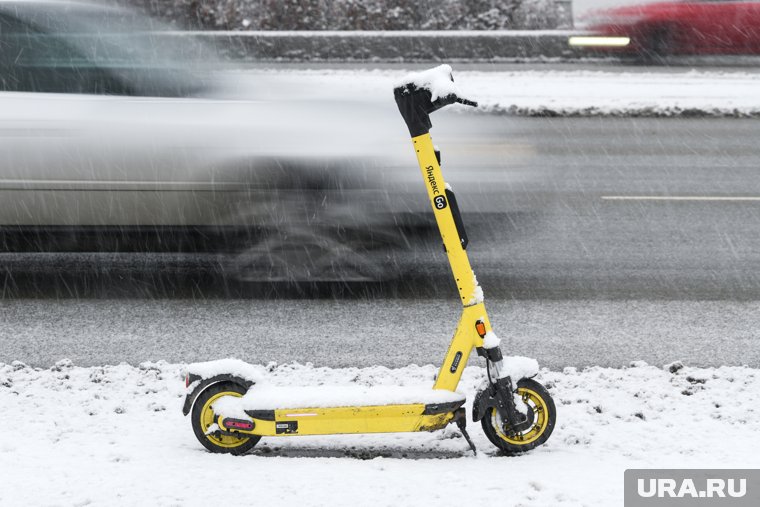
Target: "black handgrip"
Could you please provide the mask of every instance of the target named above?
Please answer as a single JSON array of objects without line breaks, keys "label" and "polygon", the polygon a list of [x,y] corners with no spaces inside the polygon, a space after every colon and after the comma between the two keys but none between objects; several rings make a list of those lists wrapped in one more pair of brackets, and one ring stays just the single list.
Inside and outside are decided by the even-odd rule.
[{"label": "black handgrip", "polygon": [[[468,106],[478,107],[476,102],[462,98],[452,93],[432,99],[432,94],[429,89],[420,87],[412,81],[394,89],[394,96],[400,112],[406,123],[412,138],[428,133],[432,125],[428,115],[450,104],[458,103]],[[453,82],[453,77],[449,76]]]}]

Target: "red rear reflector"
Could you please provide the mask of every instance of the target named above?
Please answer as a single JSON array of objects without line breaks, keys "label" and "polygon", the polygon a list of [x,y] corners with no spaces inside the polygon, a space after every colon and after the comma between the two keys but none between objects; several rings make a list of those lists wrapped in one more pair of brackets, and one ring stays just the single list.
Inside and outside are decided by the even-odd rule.
[{"label": "red rear reflector", "polygon": [[185,387],[188,388],[190,384],[189,378],[189,374],[186,374],[185,379]]},{"label": "red rear reflector", "polygon": [[475,325],[477,333],[481,338],[485,336],[486,334],[486,328],[485,324],[482,320],[478,320]]},{"label": "red rear reflector", "polygon": [[223,426],[229,429],[248,430],[252,430],[254,427],[254,422],[250,421],[235,419],[224,419],[222,422]]}]

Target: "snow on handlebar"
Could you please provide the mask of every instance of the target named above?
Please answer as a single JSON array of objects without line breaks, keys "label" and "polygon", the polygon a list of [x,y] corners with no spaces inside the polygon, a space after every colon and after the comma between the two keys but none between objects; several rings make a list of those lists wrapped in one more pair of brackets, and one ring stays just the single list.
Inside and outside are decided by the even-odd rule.
[{"label": "snow on handlebar", "polygon": [[467,100],[454,82],[451,65],[444,64],[424,71],[409,73],[397,82],[394,88],[413,88],[429,90],[431,94],[431,100],[435,102],[442,98],[447,102],[453,98],[453,102],[457,102],[467,105],[476,105],[475,101]]},{"label": "snow on handlebar", "polygon": [[428,115],[450,104],[457,103],[468,106],[477,107],[477,102],[464,98],[462,93],[454,83],[451,66],[445,64],[428,70],[409,74],[398,81],[394,87],[394,95],[400,112],[406,123],[412,137],[428,133],[432,125]]}]

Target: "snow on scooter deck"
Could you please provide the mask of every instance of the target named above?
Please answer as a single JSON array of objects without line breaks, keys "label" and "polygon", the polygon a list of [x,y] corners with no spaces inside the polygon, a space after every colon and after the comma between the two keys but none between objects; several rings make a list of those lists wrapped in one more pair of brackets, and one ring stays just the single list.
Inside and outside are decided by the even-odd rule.
[{"label": "snow on scooter deck", "polygon": [[386,385],[376,386],[277,386],[262,384],[256,384],[242,397],[225,396],[214,402],[213,407],[214,412],[224,417],[246,418],[246,411],[261,411],[295,409],[301,410],[323,408],[364,407],[396,405],[422,405],[429,406],[436,405],[463,404],[466,395],[446,390],[434,390],[429,385],[409,386],[390,386]]}]

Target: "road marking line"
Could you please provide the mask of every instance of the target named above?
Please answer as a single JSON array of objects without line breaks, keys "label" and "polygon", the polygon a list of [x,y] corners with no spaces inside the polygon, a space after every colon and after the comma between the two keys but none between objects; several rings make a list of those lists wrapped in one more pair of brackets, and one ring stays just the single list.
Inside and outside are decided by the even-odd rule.
[{"label": "road marking line", "polygon": [[760,201],[760,196],[738,196],[734,197],[728,196],[601,196],[601,200],[630,200],[653,201]]}]

